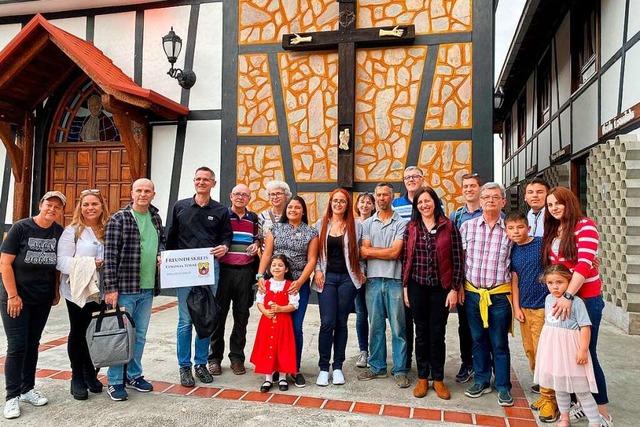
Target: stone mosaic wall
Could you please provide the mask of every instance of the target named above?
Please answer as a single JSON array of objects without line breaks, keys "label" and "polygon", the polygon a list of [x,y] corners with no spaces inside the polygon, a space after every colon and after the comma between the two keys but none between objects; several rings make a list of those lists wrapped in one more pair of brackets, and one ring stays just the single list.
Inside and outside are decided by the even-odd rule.
[{"label": "stone mosaic wall", "polygon": [[553,166],[547,169],[543,173],[543,177],[549,184],[551,188],[558,186],[564,186],[571,189],[571,166],[569,162],[562,164]]},{"label": "stone mosaic wall", "polygon": [[600,235],[599,255],[603,261],[599,269],[602,278],[604,299],[615,307],[606,318],[632,334],[640,334],[640,143],[635,136],[623,136],[597,146],[591,150],[587,162],[587,196],[588,210],[598,227]]},{"label": "stone mosaic wall", "polygon": [[268,56],[264,54],[255,54],[253,55],[240,55],[238,63],[238,122],[237,131],[238,135],[246,135],[257,136],[278,134],[277,121],[271,86],[271,79],[268,67]]},{"label": "stone mosaic wall", "polygon": [[261,212],[269,206],[269,198],[266,192],[266,184],[272,180],[277,180],[284,181],[284,170],[281,149],[279,146],[263,146],[259,145],[255,146],[244,145],[237,147],[237,174],[236,179],[237,183],[243,183],[247,185],[253,193],[253,197],[250,205],[250,209],[256,212]]}]

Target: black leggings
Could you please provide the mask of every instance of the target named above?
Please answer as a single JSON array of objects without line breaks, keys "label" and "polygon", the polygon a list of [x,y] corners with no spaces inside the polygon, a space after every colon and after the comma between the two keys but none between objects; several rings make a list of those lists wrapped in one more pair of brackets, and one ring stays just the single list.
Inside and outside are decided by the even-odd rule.
[{"label": "black leggings", "polygon": [[68,312],[70,324],[70,331],[68,337],[68,342],[67,349],[73,377],[78,379],[83,378],[85,374],[95,372],[86,341],[86,334],[87,328],[91,320],[92,313],[100,310],[101,305],[95,302],[88,302],[81,309],[77,304],[65,299]]}]

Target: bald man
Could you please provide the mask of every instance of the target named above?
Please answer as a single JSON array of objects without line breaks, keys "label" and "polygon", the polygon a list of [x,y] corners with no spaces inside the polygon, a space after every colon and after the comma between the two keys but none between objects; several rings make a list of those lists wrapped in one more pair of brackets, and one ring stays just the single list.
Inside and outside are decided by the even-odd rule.
[{"label": "bald man", "polygon": [[228,208],[233,232],[233,237],[230,252],[220,259],[220,279],[217,296],[221,309],[220,317],[215,330],[211,338],[211,348],[209,356],[209,371],[214,375],[220,375],[222,371],[220,364],[222,360],[225,346],[224,337],[226,317],[233,301],[233,315],[234,323],[229,340],[229,356],[231,371],[236,375],[243,375],[246,371],[244,364],[245,360],[244,348],[246,344],[246,334],[249,317],[249,311],[254,299],[254,295],[252,287],[255,282],[257,252],[261,245],[259,238],[258,216],[246,208],[251,199],[251,191],[246,185],[240,184],[233,188],[230,194],[231,206]]},{"label": "bald man", "polygon": [[125,308],[135,321],[136,335],[134,357],[127,365],[127,378],[123,378],[124,374],[122,365],[109,367],[107,374],[108,384],[107,391],[112,400],[119,401],[127,400],[128,396],[125,386],[144,392],[153,391],[153,386],[143,378],[141,360],[151,313],[153,296],[157,295],[159,288],[158,271],[157,267],[160,251],[164,249],[164,235],[162,222],[157,209],[151,203],[155,195],[154,185],[151,180],[143,178],[135,181],[132,186],[131,203],[114,214],[105,226],[105,237],[103,282],[106,303],[112,306],[118,305]]},{"label": "bald man", "polygon": [[[225,206],[211,198],[211,192],[216,184],[215,174],[210,168],[203,166],[197,169],[193,178],[195,192],[194,196],[176,202],[168,221],[167,249],[174,250],[204,248],[212,248],[211,252],[214,256],[214,269],[215,283],[209,287],[215,296],[219,280],[219,260],[226,255],[231,246],[232,232],[229,214]],[[175,289],[178,300],[177,355],[181,385],[185,387],[195,387],[194,375],[201,383],[211,383],[213,379],[206,366],[210,342],[210,336],[195,336],[194,355],[192,364],[192,343],[194,326],[188,310],[187,299],[193,287],[181,287]]]}]

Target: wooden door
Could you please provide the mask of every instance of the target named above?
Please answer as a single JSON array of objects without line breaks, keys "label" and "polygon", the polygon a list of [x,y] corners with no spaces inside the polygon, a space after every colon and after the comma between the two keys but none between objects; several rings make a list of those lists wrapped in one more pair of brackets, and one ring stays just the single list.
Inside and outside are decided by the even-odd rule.
[{"label": "wooden door", "polygon": [[111,214],[115,212],[130,201],[131,179],[128,156],[124,145],[112,142],[107,144],[95,143],[57,143],[51,146],[49,152],[48,189],[60,190],[67,196],[67,204],[64,215],[64,225],[68,225],[71,221],[80,192],[86,189],[99,189],[105,198]]}]

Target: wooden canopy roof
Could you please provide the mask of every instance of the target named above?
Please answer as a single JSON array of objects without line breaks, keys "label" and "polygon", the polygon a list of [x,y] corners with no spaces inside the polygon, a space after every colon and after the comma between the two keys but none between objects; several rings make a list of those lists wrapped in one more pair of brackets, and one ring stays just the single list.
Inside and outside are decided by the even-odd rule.
[{"label": "wooden canopy roof", "polygon": [[91,43],[81,39],[49,23],[42,15],[37,14],[0,53],[0,121],[15,123],[23,123],[25,113],[33,111],[78,68],[99,86],[111,100],[112,104],[125,104],[145,115],[149,112],[158,117],[171,120],[188,114],[188,108],[151,90],[140,87],[97,48]]}]

